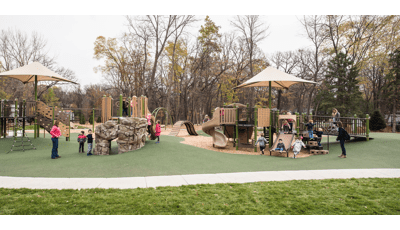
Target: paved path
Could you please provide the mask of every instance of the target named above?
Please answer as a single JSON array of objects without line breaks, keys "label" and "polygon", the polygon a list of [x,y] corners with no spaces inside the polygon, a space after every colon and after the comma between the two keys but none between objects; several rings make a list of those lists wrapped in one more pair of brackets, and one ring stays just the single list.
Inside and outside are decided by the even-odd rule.
[{"label": "paved path", "polygon": [[12,177],[0,176],[0,187],[5,188],[20,188],[43,189],[73,189],[106,188],[117,188],[124,189],[153,187],[191,185],[198,184],[235,183],[243,183],[265,181],[307,180],[314,179],[335,179],[358,178],[400,178],[400,169],[335,169],[331,170],[309,170],[287,171],[272,171],[252,172],[230,173],[204,174],[165,176],[131,177],[121,178],[48,178],[26,177]]}]

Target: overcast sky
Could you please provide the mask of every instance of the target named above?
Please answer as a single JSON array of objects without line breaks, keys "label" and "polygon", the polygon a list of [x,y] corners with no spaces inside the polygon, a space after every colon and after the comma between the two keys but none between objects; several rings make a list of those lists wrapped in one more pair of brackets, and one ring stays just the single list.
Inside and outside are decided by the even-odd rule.
[{"label": "overcast sky", "polygon": [[[93,83],[99,83],[102,79],[101,73],[94,73],[93,68],[102,62],[93,59],[94,40],[99,36],[112,37],[118,37],[122,32],[127,30],[126,26],[126,20],[124,16],[0,16],[0,30],[11,28],[18,29],[29,34],[33,31],[37,31],[47,40],[48,44],[49,54],[56,55],[56,59],[58,64],[75,71],[81,85]],[[302,31],[301,25],[295,16],[264,16],[264,21],[270,25],[270,36],[261,43],[260,47],[266,53],[272,53],[278,51],[294,50],[300,48],[310,45],[309,41],[300,35]],[[229,22],[234,16],[209,16],[221,28],[221,32],[227,32],[233,29]],[[196,33],[199,29],[200,25],[204,23],[205,16],[200,15],[196,17],[201,20],[190,30]]]}]

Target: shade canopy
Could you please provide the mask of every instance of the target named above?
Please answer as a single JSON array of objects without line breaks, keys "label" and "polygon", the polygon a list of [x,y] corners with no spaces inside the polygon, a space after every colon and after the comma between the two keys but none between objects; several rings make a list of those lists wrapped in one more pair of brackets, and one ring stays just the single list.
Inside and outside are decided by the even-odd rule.
[{"label": "shade canopy", "polygon": [[25,84],[27,83],[34,82],[35,80],[35,74],[37,77],[37,81],[60,81],[67,82],[75,84],[79,84],[75,82],[64,78],[60,75],[50,70],[38,62],[34,62],[32,63],[24,66],[13,70],[1,73],[0,72],[0,77],[8,77],[20,80],[21,81]]},{"label": "shade canopy", "polygon": [[[252,78],[238,86],[233,89],[235,89],[251,87],[268,87],[283,88],[288,89],[291,85],[299,83],[307,83],[316,84],[316,82],[310,81],[305,80],[286,73],[279,70],[273,67],[267,67],[267,68]],[[271,82],[271,84],[268,83]]]}]

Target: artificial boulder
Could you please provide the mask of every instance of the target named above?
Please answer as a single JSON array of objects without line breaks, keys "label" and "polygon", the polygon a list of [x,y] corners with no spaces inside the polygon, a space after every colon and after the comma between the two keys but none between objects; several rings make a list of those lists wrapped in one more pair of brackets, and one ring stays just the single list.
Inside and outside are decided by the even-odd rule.
[{"label": "artificial boulder", "polygon": [[117,138],[118,150],[118,154],[123,153],[129,151],[135,150],[141,148],[145,145],[146,133],[147,119],[143,118],[119,118],[120,125],[113,121],[108,121],[96,127],[95,132],[96,135],[94,153],[96,155],[109,155],[110,149],[111,141]]}]

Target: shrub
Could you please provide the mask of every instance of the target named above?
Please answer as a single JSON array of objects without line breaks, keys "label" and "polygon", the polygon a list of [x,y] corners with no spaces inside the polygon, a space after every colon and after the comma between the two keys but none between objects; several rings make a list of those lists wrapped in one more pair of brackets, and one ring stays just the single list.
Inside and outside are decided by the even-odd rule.
[{"label": "shrub", "polygon": [[386,123],[381,113],[377,110],[376,111],[375,110],[371,116],[370,121],[370,129],[374,131],[380,130],[386,128]]},{"label": "shrub", "polygon": [[100,116],[98,117],[96,122],[99,123],[101,123],[101,117]]},{"label": "shrub", "polygon": [[89,119],[89,122],[92,126],[93,124],[93,115],[91,115]]}]

